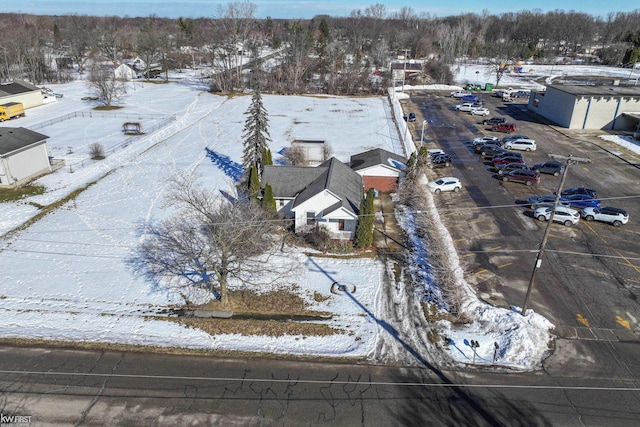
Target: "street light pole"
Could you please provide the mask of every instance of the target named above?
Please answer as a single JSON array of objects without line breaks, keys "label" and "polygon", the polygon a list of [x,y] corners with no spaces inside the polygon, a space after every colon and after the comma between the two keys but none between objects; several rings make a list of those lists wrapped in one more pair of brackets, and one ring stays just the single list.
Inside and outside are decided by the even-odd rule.
[{"label": "street light pole", "polygon": [[530,278],[521,312],[521,316],[526,316],[527,306],[534,284],[536,274],[541,265],[543,255],[555,214],[556,207],[557,207],[561,197],[561,193],[567,174],[570,164],[587,163],[591,163],[591,160],[586,158],[576,158],[571,155],[565,156],[550,154],[549,156],[557,160],[564,160],[566,165],[559,185],[556,194],[550,217],[547,223],[537,254],[533,270]]},{"label": "street light pole", "polygon": [[421,137],[421,143],[424,143],[424,134],[425,126],[427,122],[426,120],[423,120],[422,124]]}]

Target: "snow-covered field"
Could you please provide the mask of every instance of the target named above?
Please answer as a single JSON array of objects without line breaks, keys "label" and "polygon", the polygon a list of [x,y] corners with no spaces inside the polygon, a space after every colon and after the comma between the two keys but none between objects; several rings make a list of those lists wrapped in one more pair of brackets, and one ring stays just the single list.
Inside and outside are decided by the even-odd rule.
[{"label": "snow-covered field", "polygon": [[[478,320],[458,330],[446,325],[438,326],[451,341],[449,349],[441,354],[426,337],[426,331],[417,329],[415,319],[398,317],[396,302],[418,304],[399,282],[395,301],[390,301],[381,281],[388,266],[371,259],[336,259],[305,256],[291,247],[282,258],[296,269],[295,280],[290,283],[301,291],[313,309],[335,313],[330,325],[346,332],[329,338],[292,336],[277,337],[222,335],[214,336],[148,315],[182,300],[170,291],[157,289],[131,273],[125,262],[137,242],[136,227],[140,222],[160,218],[167,214],[162,204],[168,178],[177,171],[197,172],[203,185],[223,191],[232,191],[232,176],[242,158],[241,134],[251,96],[227,97],[212,95],[183,75],[171,84],[137,83],[131,86],[118,113],[145,115],[142,119],[101,117],[92,110],[95,104],[81,99],[89,94],[83,81],[51,87],[65,96],[57,101],[27,111],[27,117],[4,125],[32,127],[73,112],[91,112],[93,117],[76,117],[35,130],[51,137],[48,142],[51,155],[77,167],[66,167],[37,181],[48,189],[43,195],[0,205],[0,234],[5,234],[38,213],[37,205],[47,205],[88,184],[93,183],[76,198],[21,231],[8,234],[0,240],[0,336],[7,337],[96,342],[110,342],[175,347],[261,351],[286,354],[352,357],[415,363],[422,357],[432,361],[468,363],[474,357],[469,341],[479,340],[477,363],[492,363],[495,342],[501,342],[496,364],[523,369],[535,369],[546,352],[550,324],[533,312],[524,318],[513,311],[495,308],[470,298],[469,303]],[[274,155],[295,139],[324,139],[330,143],[334,157],[347,162],[350,155],[377,147],[402,154],[402,147],[386,98],[359,98],[284,96],[264,96],[263,101],[270,118],[271,149]],[[119,148],[128,137],[121,132],[124,121],[140,121],[144,131],[168,116],[172,118],[164,128],[135,138],[125,147]],[[110,152],[106,159],[96,162],[88,161],[88,145],[97,141]],[[330,285],[334,282],[357,285],[356,294],[331,294]],[[328,298],[322,302],[314,302],[314,291]],[[214,152],[216,157],[207,156],[206,148]]]}]

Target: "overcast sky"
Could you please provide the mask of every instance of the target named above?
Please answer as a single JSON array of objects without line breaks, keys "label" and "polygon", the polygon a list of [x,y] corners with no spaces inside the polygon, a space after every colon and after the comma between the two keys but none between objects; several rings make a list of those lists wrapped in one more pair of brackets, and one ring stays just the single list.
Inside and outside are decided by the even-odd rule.
[{"label": "overcast sky", "polygon": [[[394,13],[405,7],[409,7],[418,15],[425,13],[441,17],[470,12],[480,14],[485,10],[492,14],[538,9],[544,12],[559,9],[566,11],[572,10],[605,17],[610,12],[627,12],[640,9],[639,0],[618,0],[614,2],[587,0],[566,0],[562,2],[547,0],[539,0],[527,2],[507,2],[503,0],[462,0],[442,3],[438,2],[395,0],[370,1],[358,0],[324,0],[320,1],[288,0],[252,0],[257,6],[256,17],[261,18],[269,17],[286,19],[309,18],[321,14],[333,16],[347,16],[354,10],[364,10],[368,5],[385,4],[388,13]],[[1,12],[15,12],[44,15],[61,15],[70,14],[104,16],[148,16],[154,14],[161,17],[175,18],[180,17],[215,17],[219,5],[225,5],[232,2],[215,0],[207,1],[179,0],[139,0],[125,1],[91,0],[76,1],[70,0],[24,0],[4,3]]]}]

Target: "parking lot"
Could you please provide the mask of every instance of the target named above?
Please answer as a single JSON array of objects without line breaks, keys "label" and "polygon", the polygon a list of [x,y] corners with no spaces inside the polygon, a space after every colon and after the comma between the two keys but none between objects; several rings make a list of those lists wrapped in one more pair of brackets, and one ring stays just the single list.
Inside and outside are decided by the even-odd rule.
[{"label": "parking lot", "polygon": [[[588,159],[590,163],[570,164],[563,189],[581,186],[596,189],[603,205],[624,208],[629,214],[629,223],[618,228],[606,223],[581,221],[574,226],[552,225],[540,267],[536,272],[533,291],[528,307],[544,315],[556,325],[556,333],[562,337],[575,334],[577,338],[635,340],[639,325],[640,313],[637,297],[640,293],[640,212],[638,198],[640,191],[640,156],[597,137],[602,131],[571,131],[559,128],[526,110],[526,98],[507,102],[483,93],[481,97],[493,117],[501,116],[517,125],[516,134],[523,134],[536,141],[537,151],[522,152],[527,165],[552,160],[550,154]],[[482,125],[483,116],[476,116],[454,109],[461,101],[449,97],[449,92],[415,92],[403,105],[405,113],[416,112],[417,119],[412,124],[416,141],[420,140],[422,127],[425,120],[424,143],[430,148],[440,148],[452,156],[451,166],[429,170],[429,179],[455,175],[462,183],[461,191],[434,195],[465,266],[467,280],[476,286],[478,294],[488,302],[505,307],[521,307],[533,272],[535,260],[547,223],[535,219],[529,206],[524,203],[530,196],[554,194],[563,177],[543,174],[539,184],[530,186],[513,182],[503,182],[487,161],[474,151],[470,141],[484,135],[506,136]]]}]

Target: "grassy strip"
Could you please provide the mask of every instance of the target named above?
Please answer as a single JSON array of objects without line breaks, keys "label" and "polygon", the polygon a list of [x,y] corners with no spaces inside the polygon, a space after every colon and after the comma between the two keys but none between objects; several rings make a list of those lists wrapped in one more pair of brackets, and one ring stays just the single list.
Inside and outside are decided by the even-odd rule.
[{"label": "grassy strip", "polygon": [[237,334],[244,336],[260,336],[279,337],[287,335],[316,336],[322,336],[324,337],[344,333],[344,331],[332,328],[327,325],[314,323],[267,320],[241,319],[229,319],[207,318],[203,319],[187,318],[169,318],[184,326],[200,329],[210,335]]},{"label": "grassy strip", "polygon": [[26,185],[14,189],[4,188],[0,188],[0,202],[15,201],[20,200],[26,197],[40,195],[45,192],[45,187],[38,185]]},{"label": "grassy strip", "polygon": [[[288,290],[277,290],[266,293],[259,293],[249,290],[244,289],[242,290],[233,290],[229,292],[230,305],[226,307],[222,307],[219,302],[214,300],[204,305],[195,307],[191,306],[186,308],[195,308],[207,310],[221,310],[248,313],[273,314],[296,315],[321,316],[331,315],[331,313],[314,311],[308,309],[308,303],[301,297]],[[313,296],[317,301],[320,296]]]},{"label": "grassy strip", "polygon": [[45,206],[37,206],[40,210],[38,213],[24,223],[7,232],[4,236],[9,236],[17,232],[25,230],[51,212],[77,197],[88,188],[96,184],[101,179],[109,175],[112,171],[108,172],[97,180],[88,183],[82,187],[75,190],[65,197],[50,204]]}]

